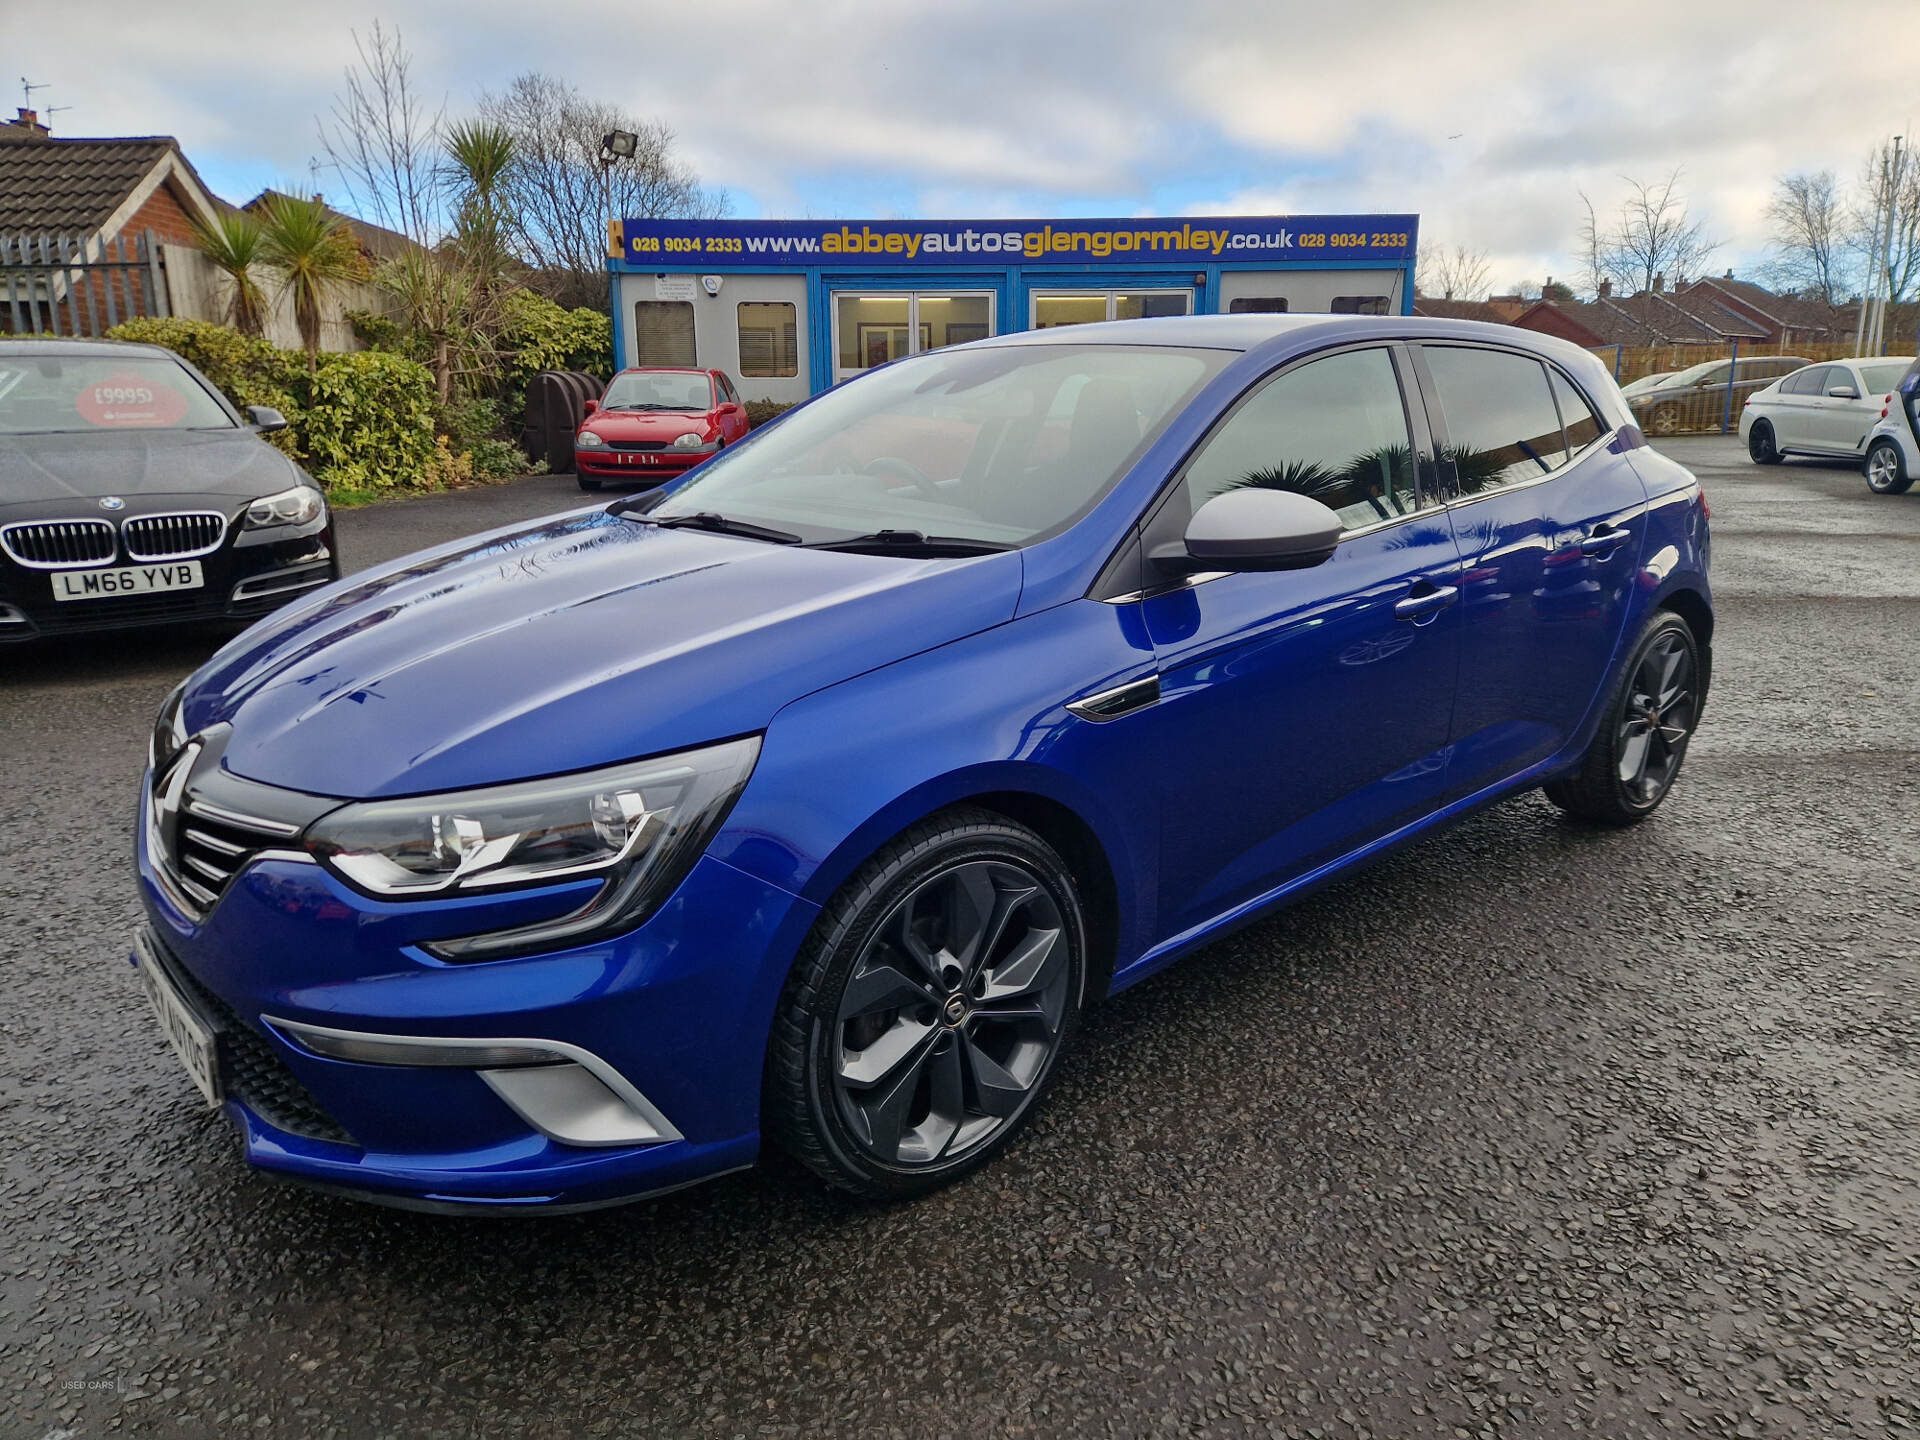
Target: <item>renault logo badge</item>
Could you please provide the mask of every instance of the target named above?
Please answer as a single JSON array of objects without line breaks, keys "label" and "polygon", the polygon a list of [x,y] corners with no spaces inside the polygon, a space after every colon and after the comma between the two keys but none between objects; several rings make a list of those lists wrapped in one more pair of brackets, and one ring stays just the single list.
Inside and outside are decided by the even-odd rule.
[{"label": "renault logo badge", "polygon": [[100,499],[98,503],[103,510],[112,511],[124,510],[125,502],[121,497],[109,495]]}]

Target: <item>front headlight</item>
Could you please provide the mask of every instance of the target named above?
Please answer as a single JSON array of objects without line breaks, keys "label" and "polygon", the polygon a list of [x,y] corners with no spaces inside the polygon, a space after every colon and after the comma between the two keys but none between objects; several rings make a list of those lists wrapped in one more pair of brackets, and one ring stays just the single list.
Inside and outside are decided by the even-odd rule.
[{"label": "front headlight", "polygon": [[676,438],[672,443],[671,448],[685,452],[709,452],[717,448],[717,442],[705,440],[696,432],[687,432]]},{"label": "front headlight", "polygon": [[607,448],[608,442],[596,432],[589,430],[581,430],[576,437],[575,446],[576,450],[584,449],[591,450]]},{"label": "front headlight", "polygon": [[319,491],[309,486],[301,485],[253,501],[247,510],[244,522],[246,529],[308,523],[320,517],[325,512],[325,503]]},{"label": "front headlight", "polygon": [[324,865],[357,889],[387,900],[480,893],[598,876],[606,882],[581,909],[540,924],[431,943],[427,948],[446,959],[481,959],[581,942],[635,927],[677,886],[719,828],[752,770],[760,741],[750,738],[601,770],[437,796],[350,804],[323,817],[308,830],[306,845]]}]

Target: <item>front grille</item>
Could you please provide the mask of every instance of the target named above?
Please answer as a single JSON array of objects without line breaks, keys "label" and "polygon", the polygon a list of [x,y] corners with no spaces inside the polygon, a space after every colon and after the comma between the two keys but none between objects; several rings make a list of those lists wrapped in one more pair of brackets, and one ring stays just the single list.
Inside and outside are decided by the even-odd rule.
[{"label": "front grille", "polygon": [[610,441],[607,448],[614,451],[629,452],[657,452],[671,448],[670,442],[624,441]]},{"label": "front grille", "polygon": [[34,568],[51,569],[82,567],[112,561],[117,555],[117,544],[113,526],[105,520],[86,519],[13,524],[0,529],[0,547],[18,563]]},{"label": "front grille", "polygon": [[[216,1033],[223,1084],[228,1092],[269,1125],[284,1132],[316,1140],[352,1146],[358,1143],[318,1102],[265,1039],[245,1023],[239,1014],[190,974],[169,951],[163,962],[168,975],[184,990],[205,1019],[211,1022]],[[163,950],[159,940],[150,933],[149,955]]]},{"label": "front grille", "polygon": [[217,594],[204,588],[191,591],[154,593],[58,603],[38,612],[34,620],[41,631],[48,633],[164,621],[224,616],[227,607]]},{"label": "front grille", "polygon": [[188,795],[172,833],[161,832],[163,853],[159,858],[182,889],[206,911],[220,899],[233,879],[260,851],[276,841],[284,845],[288,838],[284,831],[269,827],[271,822],[252,822],[231,812],[214,810]]},{"label": "front grille", "polygon": [[184,513],[141,516],[123,521],[122,534],[128,555],[136,561],[161,561],[191,558],[210,553],[219,547],[225,531],[225,517],[216,512],[188,512]]}]

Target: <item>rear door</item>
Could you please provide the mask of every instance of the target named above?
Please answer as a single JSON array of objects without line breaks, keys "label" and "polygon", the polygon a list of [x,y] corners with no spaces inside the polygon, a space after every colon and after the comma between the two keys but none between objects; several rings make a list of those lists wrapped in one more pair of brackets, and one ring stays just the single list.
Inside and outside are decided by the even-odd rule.
[{"label": "rear door", "polygon": [[1348,527],[1332,559],[1312,569],[1202,576],[1147,596],[1141,608],[1159,663],[1157,721],[1162,737],[1161,934],[1175,936],[1432,810],[1443,790],[1459,648],[1458,557],[1437,493],[1415,486],[1415,464],[1425,436],[1401,353],[1390,346],[1364,346],[1304,360],[1255,385],[1197,450],[1146,527],[1150,541],[1181,534],[1193,511],[1217,494],[1249,485],[1307,493],[1336,509]]},{"label": "rear door", "polygon": [[1824,377],[1830,367],[1812,366],[1790,375],[1782,382],[1778,400],[1768,408],[1767,417],[1774,425],[1777,445],[1782,448],[1818,447],[1820,399],[1824,388]]},{"label": "rear door", "polygon": [[1530,355],[1484,346],[1424,343],[1417,352],[1436,442],[1455,481],[1449,519],[1463,560],[1461,666],[1448,794],[1468,795],[1559,754],[1574,740],[1609,678],[1633,592],[1646,501],[1644,487],[1623,454],[1613,452],[1598,411],[1564,372]]}]

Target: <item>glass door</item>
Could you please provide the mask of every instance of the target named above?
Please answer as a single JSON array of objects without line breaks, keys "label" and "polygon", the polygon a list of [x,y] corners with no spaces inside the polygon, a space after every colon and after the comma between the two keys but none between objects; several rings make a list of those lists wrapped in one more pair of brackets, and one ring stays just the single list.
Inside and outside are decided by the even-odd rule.
[{"label": "glass door", "polygon": [[1191,289],[1128,289],[1101,291],[1035,291],[1031,298],[1030,328],[1041,329],[1108,320],[1192,314],[1193,293]]},{"label": "glass door", "polygon": [[836,292],[833,298],[835,381],[910,355],[986,337],[994,334],[992,293]]}]

